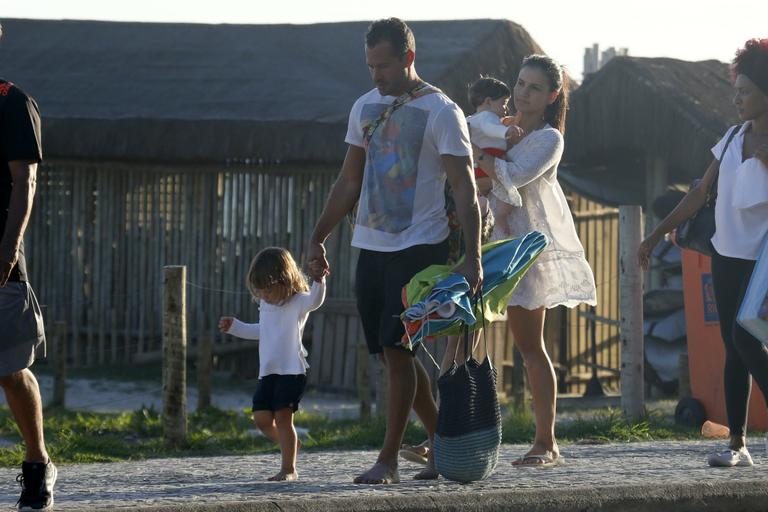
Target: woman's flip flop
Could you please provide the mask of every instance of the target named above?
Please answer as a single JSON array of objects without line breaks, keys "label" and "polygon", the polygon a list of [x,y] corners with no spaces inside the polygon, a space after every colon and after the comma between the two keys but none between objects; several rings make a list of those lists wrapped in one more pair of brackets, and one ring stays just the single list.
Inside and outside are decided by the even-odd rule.
[{"label": "woman's flip flop", "polygon": [[545,454],[527,455],[516,460],[513,465],[517,467],[525,467],[548,468],[559,466],[565,462],[562,456],[554,456],[549,453]]}]

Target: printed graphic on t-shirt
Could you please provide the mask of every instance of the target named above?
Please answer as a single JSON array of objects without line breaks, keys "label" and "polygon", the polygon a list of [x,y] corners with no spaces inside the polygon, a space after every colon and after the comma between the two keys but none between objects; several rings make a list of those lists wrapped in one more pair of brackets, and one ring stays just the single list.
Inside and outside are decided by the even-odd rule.
[{"label": "printed graphic on t-shirt", "polygon": [[[364,181],[357,223],[368,228],[388,233],[399,233],[410,227],[413,213],[419,160],[428,119],[430,112],[405,105],[397,110],[387,121],[377,128],[368,146]],[[376,120],[388,106],[384,104],[365,104],[362,110],[361,123],[364,132],[367,125]]]}]

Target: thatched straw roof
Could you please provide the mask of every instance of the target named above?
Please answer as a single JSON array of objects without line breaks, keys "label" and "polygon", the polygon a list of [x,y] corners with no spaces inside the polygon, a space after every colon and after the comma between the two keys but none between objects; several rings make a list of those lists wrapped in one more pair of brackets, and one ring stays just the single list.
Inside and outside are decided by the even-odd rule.
[{"label": "thatched straw roof", "polygon": [[[32,20],[5,20],[0,56],[0,75],[14,82],[38,100],[44,119],[44,144],[47,156],[94,159],[222,162],[235,157],[266,160],[333,162],[342,159],[345,149],[343,141],[349,109],[356,98],[372,87],[364,60],[363,43],[367,22],[302,25],[220,25]],[[455,100],[466,107],[466,85],[484,72],[508,81],[516,77],[522,56],[542,51],[521,26],[503,20],[419,21],[411,24],[417,39],[417,68],[422,77],[444,89]]]},{"label": "thatched straw roof", "polygon": [[598,72],[590,76],[574,94],[567,127],[565,159],[569,165],[565,165],[560,177],[578,191],[594,198],[613,204],[633,198],[635,203],[644,203],[644,182],[647,158],[662,158],[668,167],[670,182],[685,183],[701,175],[712,160],[710,149],[729,126],[738,122],[732,102],[733,92],[727,64],[716,61],[689,62],[666,58],[637,58],[621,57],[613,60]]}]

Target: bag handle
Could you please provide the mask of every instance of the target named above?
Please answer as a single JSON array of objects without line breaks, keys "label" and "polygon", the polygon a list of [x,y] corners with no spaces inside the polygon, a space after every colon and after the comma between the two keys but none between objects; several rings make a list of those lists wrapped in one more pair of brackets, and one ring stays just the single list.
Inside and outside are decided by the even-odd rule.
[{"label": "bag handle", "polygon": [[709,204],[712,199],[716,199],[717,195],[717,187],[719,179],[719,173],[722,162],[726,152],[731,142],[743,125],[736,125],[731,131],[721,152],[717,168],[715,172],[715,176],[707,190],[707,204]]},{"label": "bag handle", "polygon": [[[483,324],[482,333],[486,357],[493,368],[493,364],[488,351],[487,334],[486,335],[487,327],[484,312],[484,306],[485,306],[481,284],[473,302],[473,306],[476,306],[479,299],[480,307],[480,315]],[[469,331],[469,326],[466,322],[464,325],[464,356],[463,360],[466,364],[474,350],[473,341]],[[454,363],[456,363],[456,357],[458,353],[458,343],[456,349],[454,356]]]}]

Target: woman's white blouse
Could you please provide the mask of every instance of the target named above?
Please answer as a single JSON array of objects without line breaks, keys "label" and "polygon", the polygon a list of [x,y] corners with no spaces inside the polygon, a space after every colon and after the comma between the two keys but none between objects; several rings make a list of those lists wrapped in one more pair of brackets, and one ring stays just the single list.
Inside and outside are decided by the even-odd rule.
[{"label": "woman's white blouse", "polygon": [[[557,168],[563,153],[564,145],[562,134],[550,125],[529,134],[507,152],[506,160],[495,159],[495,177],[491,194],[491,206],[493,210],[498,200],[514,205],[520,205],[507,218],[510,233],[514,236],[522,236],[531,231],[538,231],[546,235],[549,240],[547,247],[521,281],[510,300],[510,305],[518,305],[527,309],[550,308],[560,305],[573,307],[581,303],[596,304],[596,291],[593,273],[584,255],[583,247],[578,237],[566,198],[557,180]],[[497,227],[493,234],[493,240],[505,237]]]},{"label": "woman's white blouse", "polygon": [[[744,135],[752,122],[744,123],[729,145],[720,163],[715,218],[716,230],[712,240],[713,245],[717,252],[724,256],[748,260],[756,260],[768,230],[768,169],[759,159],[752,157],[743,160]],[[735,127],[731,127],[724,136],[712,149],[713,155],[719,160],[728,135]]]}]

